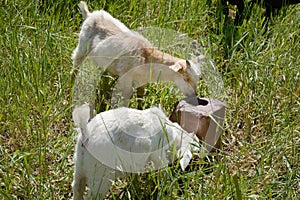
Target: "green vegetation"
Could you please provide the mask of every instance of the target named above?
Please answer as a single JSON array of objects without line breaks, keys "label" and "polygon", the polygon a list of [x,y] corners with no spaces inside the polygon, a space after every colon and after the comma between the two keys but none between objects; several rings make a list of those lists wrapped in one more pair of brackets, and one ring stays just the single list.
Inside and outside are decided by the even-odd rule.
[{"label": "green vegetation", "polygon": [[[190,169],[182,173],[176,165],[163,170],[119,181],[112,188],[110,198],[139,199],[202,199],[297,199],[300,195],[300,97],[300,5],[291,6],[282,10],[274,17],[267,30],[262,29],[263,19],[262,10],[255,6],[248,21],[235,28],[231,20],[225,21],[224,16],[217,16],[217,2],[213,0],[211,6],[207,6],[204,1],[188,0],[168,1],[154,0],[130,1],[126,0],[88,2],[90,10],[103,8],[131,28],[154,26],[179,31],[198,41],[206,49],[206,53],[210,56],[223,76],[227,98],[225,132],[222,138],[222,150],[207,158],[195,159]],[[0,86],[1,90],[0,103],[0,199],[68,199],[72,196],[71,187],[73,168],[73,157],[76,134],[73,130],[71,120],[73,84],[70,73],[72,69],[71,53],[77,44],[77,36],[82,20],[76,1],[72,0],[60,1],[12,0],[1,1],[0,14],[0,59]],[[147,88],[147,108],[153,103],[161,103],[170,110],[176,100],[171,89],[158,86]],[[156,95],[153,90],[162,91],[162,96]],[[199,85],[199,90],[206,87]]]}]

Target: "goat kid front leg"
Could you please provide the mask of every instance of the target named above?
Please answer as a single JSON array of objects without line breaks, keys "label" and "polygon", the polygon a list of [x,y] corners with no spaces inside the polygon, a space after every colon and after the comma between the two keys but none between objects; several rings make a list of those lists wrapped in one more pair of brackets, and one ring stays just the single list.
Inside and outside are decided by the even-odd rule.
[{"label": "goat kid front leg", "polygon": [[89,191],[88,192],[87,199],[104,199],[105,197],[109,192],[111,186],[113,182],[117,177],[118,175],[115,170],[105,166],[105,165],[100,164],[102,165],[98,166],[97,165],[97,169],[93,176],[94,177],[90,177],[88,184]]}]

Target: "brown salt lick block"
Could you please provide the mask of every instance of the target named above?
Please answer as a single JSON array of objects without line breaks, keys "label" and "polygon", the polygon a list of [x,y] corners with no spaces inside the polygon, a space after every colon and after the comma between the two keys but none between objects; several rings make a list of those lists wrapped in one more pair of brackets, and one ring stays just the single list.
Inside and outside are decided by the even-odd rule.
[{"label": "brown salt lick block", "polygon": [[184,129],[189,132],[195,132],[198,138],[204,143],[203,145],[206,149],[209,152],[215,148],[219,148],[220,142],[220,137],[223,130],[223,125],[225,114],[225,104],[219,100],[208,98],[189,97],[179,101],[170,117],[170,121],[179,123],[182,127]]}]

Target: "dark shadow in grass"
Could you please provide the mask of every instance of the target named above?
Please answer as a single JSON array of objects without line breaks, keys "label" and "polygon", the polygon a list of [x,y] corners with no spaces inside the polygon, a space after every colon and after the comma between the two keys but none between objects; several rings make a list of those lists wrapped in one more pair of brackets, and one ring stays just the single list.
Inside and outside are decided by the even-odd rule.
[{"label": "dark shadow in grass", "polygon": [[105,71],[101,76],[101,78],[98,83],[97,86],[96,90],[95,109],[96,113],[98,113],[109,110],[111,106],[110,103],[114,86],[117,80],[117,76],[115,76]]},{"label": "dark shadow in grass", "polygon": [[148,200],[153,199],[157,199],[158,193],[158,189],[156,184],[155,181],[157,178],[152,176],[156,174],[155,172],[152,172],[148,174],[143,174],[137,175],[139,174],[133,174],[129,175],[126,179],[126,185],[122,190],[117,193],[119,194],[114,194],[114,198],[112,199],[126,199],[124,200],[131,199],[142,199]]}]

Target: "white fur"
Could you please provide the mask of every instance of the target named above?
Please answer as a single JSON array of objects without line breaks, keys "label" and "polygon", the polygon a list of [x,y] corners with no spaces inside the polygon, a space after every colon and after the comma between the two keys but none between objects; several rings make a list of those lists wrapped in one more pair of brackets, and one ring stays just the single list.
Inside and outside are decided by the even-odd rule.
[{"label": "white fur", "polygon": [[[87,123],[89,108],[86,104],[74,109],[73,115],[73,119],[79,133],[76,146],[75,159],[75,168],[73,185],[74,199],[82,199],[87,185],[88,191],[87,199],[102,199],[107,194],[112,183],[116,179],[127,175],[125,172],[146,172],[145,167],[152,163],[156,169],[167,166],[167,164],[172,162],[174,158],[180,158],[180,164],[183,170],[188,164],[191,158],[191,151],[196,148],[190,143],[198,141],[194,133],[189,134],[185,131],[176,123],[170,122],[161,109],[155,107],[143,111],[134,109],[124,108],[120,108],[103,112],[95,116],[91,121]],[[173,157],[172,153],[173,147],[178,151]],[[115,145],[112,145],[112,140]]]},{"label": "white fur", "polygon": [[[113,17],[108,13],[103,10],[97,11],[90,13],[85,2],[80,2],[79,7],[81,8],[84,20],[79,36],[79,40],[77,48],[74,51],[72,56],[74,68],[76,68],[84,62],[86,65],[91,64],[97,66],[102,70],[106,69],[111,73],[119,76],[120,77],[132,69],[145,64],[154,63],[166,65],[166,68],[174,71],[179,74],[186,83],[187,87],[180,87],[186,96],[191,96],[196,94],[197,88],[197,81],[200,79],[202,56],[192,60],[188,61],[175,57],[154,48],[146,38],[139,34],[129,29],[121,22]],[[150,81],[146,78],[132,74],[134,81],[143,81],[141,85],[145,85]],[[163,80],[168,81],[174,80],[172,73],[165,73]],[[159,70],[153,64],[153,70],[159,75]],[[131,83],[126,83],[124,84],[131,85]]]},{"label": "white fur", "polygon": [[112,17],[110,14],[103,10],[97,11],[90,13],[87,6],[85,2],[82,1],[78,4],[81,10],[84,18],[85,19],[82,26],[79,36],[79,42],[77,48],[73,52],[72,57],[74,66],[78,66],[85,58],[92,49],[95,48],[98,43],[108,37],[117,34],[121,32],[129,32],[130,30],[122,23],[118,20]]}]

